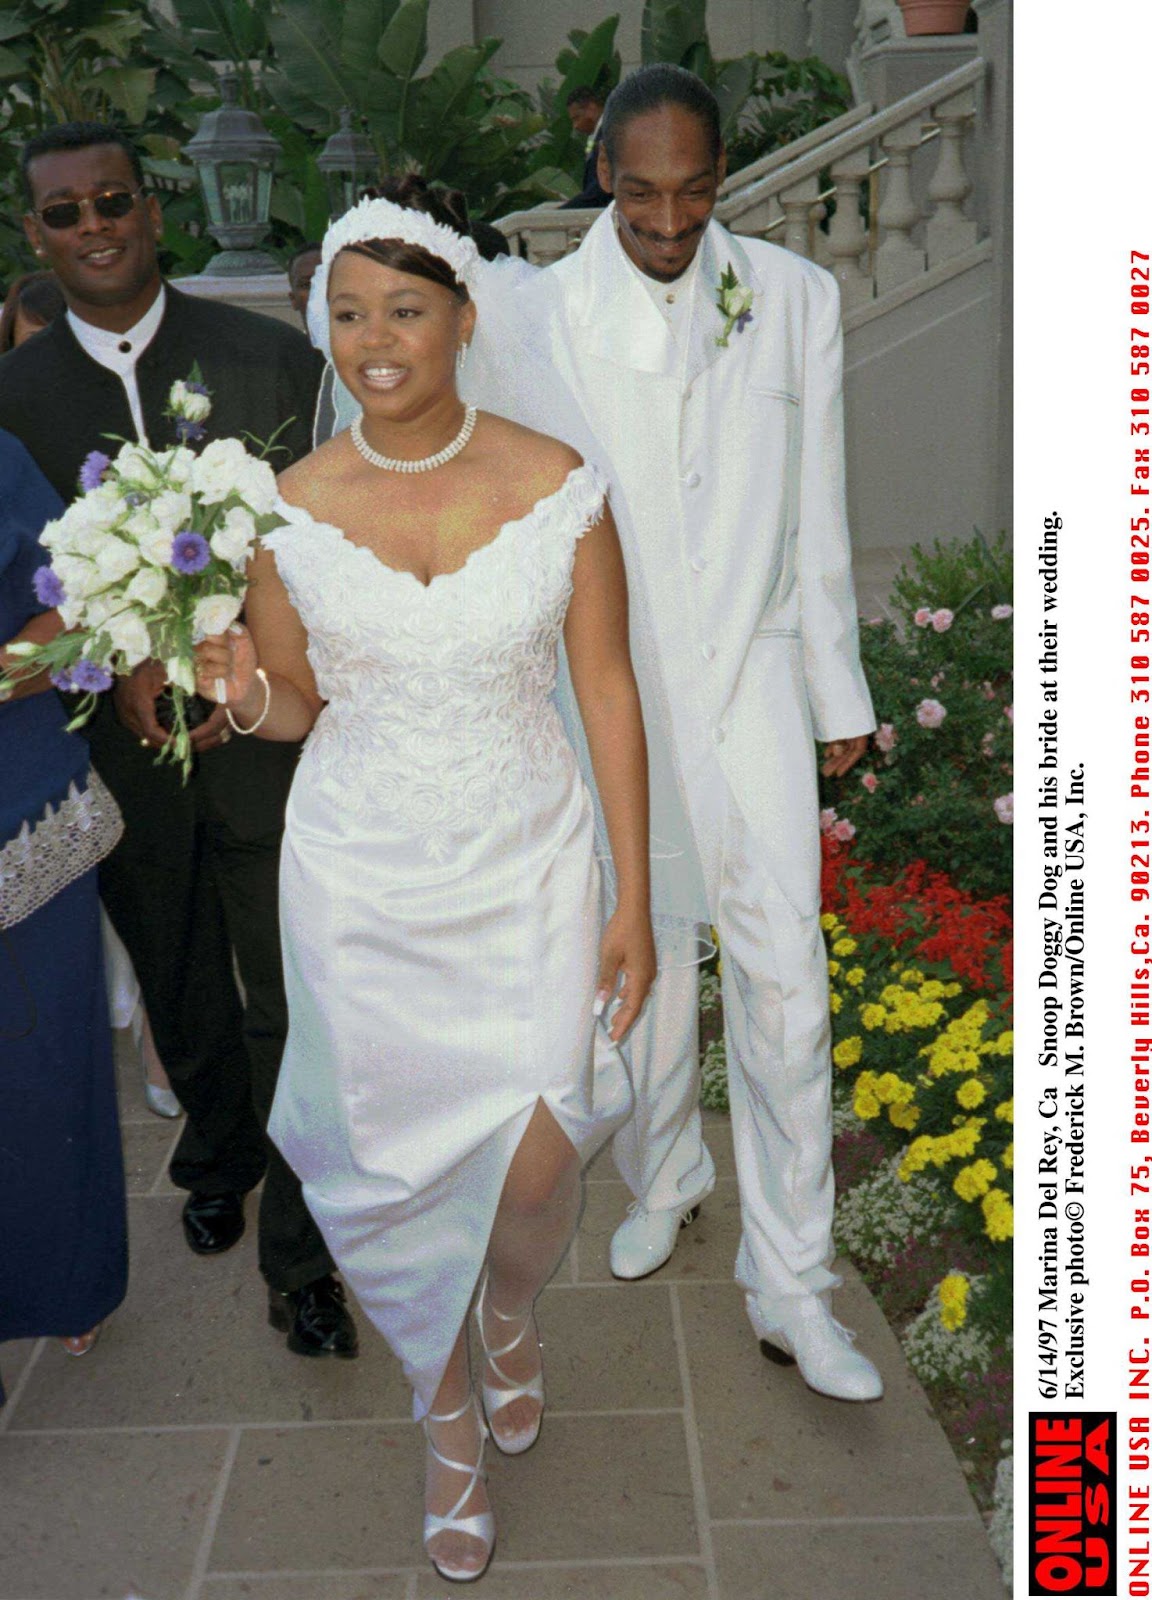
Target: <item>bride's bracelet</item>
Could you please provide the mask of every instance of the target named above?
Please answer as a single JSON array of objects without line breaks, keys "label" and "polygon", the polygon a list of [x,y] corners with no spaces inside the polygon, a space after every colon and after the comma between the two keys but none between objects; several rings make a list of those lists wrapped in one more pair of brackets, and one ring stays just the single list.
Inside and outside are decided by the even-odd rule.
[{"label": "bride's bracelet", "polygon": [[225,707],[227,721],[235,733],[245,736],[254,734],[264,722],[270,709],[271,693],[267,675],[262,668],[256,667],[255,674],[262,684],[264,689],[264,702],[262,711],[254,723],[248,727],[242,727],[234,719],[230,708]]}]

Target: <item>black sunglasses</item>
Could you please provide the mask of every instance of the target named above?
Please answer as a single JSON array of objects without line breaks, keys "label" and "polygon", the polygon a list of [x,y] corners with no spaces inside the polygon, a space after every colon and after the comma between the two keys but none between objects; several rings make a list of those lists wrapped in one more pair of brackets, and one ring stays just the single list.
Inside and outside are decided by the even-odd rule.
[{"label": "black sunglasses", "polygon": [[54,202],[34,212],[42,224],[52,230],[63,230],[77,226],[84,206],[90,204],[99,217],[109,220],[119,219],[128,215],[133,208],[136,198],[143,192],[142,187],[132,191],[120,190],[110,190],[82,200],[70,200]]}]

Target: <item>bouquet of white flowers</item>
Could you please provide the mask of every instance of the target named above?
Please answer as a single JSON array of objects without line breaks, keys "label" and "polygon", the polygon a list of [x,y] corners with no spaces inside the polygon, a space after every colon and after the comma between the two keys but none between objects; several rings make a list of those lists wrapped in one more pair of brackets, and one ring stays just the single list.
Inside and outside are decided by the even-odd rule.
[{"label": "bouquet of white flowers", "polygon": [[202,438],[211,399],[195,367],[190,379],[171,386],[166,414],[175,420],[179,446],[159,451],[125,442],[113,458],[95,450],[85,459],[80,476],[81,496],[39,536],[51,559],[33,577],[39,602],[59,610],[66,630],[46,644],[22,643],[9,648],[18,663],[0,678],[0,691],[47,668],[56,687],[83,695],[68,729],[80,727],[94,711],[99,694],[148,658],[165,662],[173,706],[173,735],[158,758],[180,761],[186,778],[192,759],[186,705],[195,688],[193,646],[206,636],[225,631],[242,610],[247,564],[258,537],[284,524],[274,509],[277,493],[273,469],[234,437],[211,442],[197,455],[187,444]]}]

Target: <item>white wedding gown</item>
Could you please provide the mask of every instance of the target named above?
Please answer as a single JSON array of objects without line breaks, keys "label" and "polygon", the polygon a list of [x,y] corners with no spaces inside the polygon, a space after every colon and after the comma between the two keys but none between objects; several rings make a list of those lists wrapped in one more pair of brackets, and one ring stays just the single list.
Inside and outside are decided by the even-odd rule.
[{"label": "white wedding gown", "polygon": [[303,1181],[305,1197],[346,1280],[402,1361],[421,1417],[432,1401],[477,1280],[507,1168],[538,1100],[543,1101],[585,1161],[630,1112],[630,1091],[616,1051],[593,1068],[593,1005],[600,925],[591,800],[550,698],[578,538],[602,512],[604,486],[592,466],[581,466],[524,517],[506,524],[458,570],[423,583],[295,507],[278,505],[289,524],[263,539],[309,635],[308,652],[325,706],[305,745],[288,804],[281,868],[281,925],[290,1026],[269,1132]]}]

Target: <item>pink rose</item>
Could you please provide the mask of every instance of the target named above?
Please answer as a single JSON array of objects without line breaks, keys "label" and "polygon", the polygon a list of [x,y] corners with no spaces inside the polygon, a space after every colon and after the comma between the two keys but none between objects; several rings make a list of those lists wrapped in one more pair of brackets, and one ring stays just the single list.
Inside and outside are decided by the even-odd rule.
[{"label": "pink rose", "polygon": [[881,723],[874,735],[874,743],[879,750],[884,753],[890,752],[897,741],[897,736],[893,723]]},{"label": "pink rose", "polygon": [[933,613],[929,608],[923,607],[915,612],[913,618],[915,625],[922,628],[927,627],[932,621],[933,617]]},{"label": "pink rose", "polygon": [[1013,794],[1009,793],[996,799],[993,803],[993,809],[998,819],[1002,824],[1009,825],[1013,823],[1014,815]]},{"label": "pink rose", "polygon": [[1013,607],[1009,604],[999,604],[991,608],[990,616],[994,620],[1004,620],[1012,616],[1013,612]]},{"label": "pink rose", "polygon": [[946,632],[952,625],[954,618],[954,613],[947,609],[942,608],[933,613],[930,619],[932,628],[938,633]]},{"label": "pink rose", "polygon": [[990,756],[992,752],[994,737],[993,733],[991,731],[984,733],[981,744],[982,752],[985,756]]},{"label": "pink rose", "polygon": [[854,825],[846,819],[839,819],[832,830],[832,835],[837,841],[847,843],[855,836],[857,831]]},{"label": "pink rose", "polygon": [[938,701],[929,697],[920,702],[916,710],[916,719],[919,725],[927,729],[935,729],[941,725],[947,714],[946,708]]},{"label": "pink rose", "polygon": [[868,793],[874,793],[878,785],[878,780],[875,774],[871,772],[866,772],[861,777],[861,783]]},{"label": "pink rose", "polygon": [[1010,723],[1010,724],[1014,724],[1014,711],[1013,706],[1009,705],[1004,708],[1004,714]]},{"label": "pink rose", "polygon": [[938,688],[944,679],[944,673],[940,672],[933,675],[930,681],[931,687]]},{"label": "pink rose", "polygon": [[985,699],[991,701],[995,700],[996,693],[991,683],[985,680],[981,687]]},{"label": "pink rose", "polygon": [[825,808],[820,813],[819,825],[821,833],[830,833],[837,820],[837,814],[834,808]]}]

